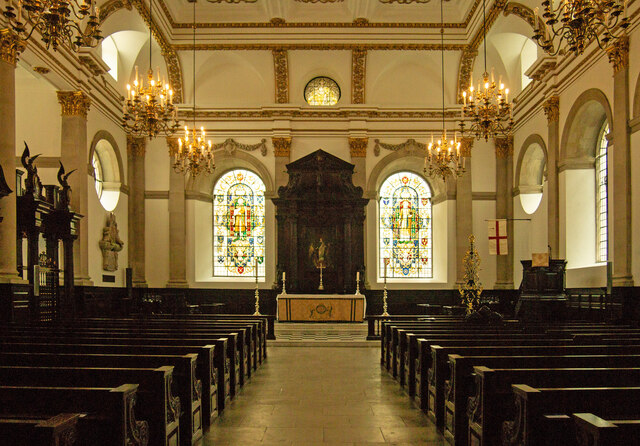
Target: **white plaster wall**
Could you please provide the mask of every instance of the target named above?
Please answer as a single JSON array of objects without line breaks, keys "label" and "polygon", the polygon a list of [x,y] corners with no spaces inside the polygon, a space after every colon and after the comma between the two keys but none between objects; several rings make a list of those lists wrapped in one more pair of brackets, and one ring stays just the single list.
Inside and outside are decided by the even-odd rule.
[{"label": "white plaster wall", "polygon": [[328,135],[329,136],[318,135],[307,137],[298,137],[292,139],[290,160],[293,162],[319,149],[321,149],[347,162],[351,162],[351,158],[349,150],[348,139],[346,135],[342,136]]},{"label": "white plaster wall", "polygon": [[169,188],[170,164],[170,158],[168,152],[168,147],[165,138],[156,138],[151,141],[147,140],[145,159],[145,187],[146,191],[164,191],[168,192]]},{"label": "white plaster wall", "polygon": [[476,240],[476,247],[481,260],[479,277],[485,289],[493,289],[497,276],[496,260],[496,256],[489,256],[488,241],[487,219],[495,219],[496,208],[495,201],[475,200],[473,203],[473,230]]},{"label": "white plaster wall", "polygon": [[[638,283],[640,279],[640,206],[636,198],[635,203],[632,197],[640,197],[640,175],[631,175],[631,185],[632,207],[631,205],[632,217],[631,233],[632,241],[632,273],[634,278],[634,282]],[[631,172],[637,172],[640,168],[640,131],[631,135]]]},{"label": "white plaster wall", "polygon": [[146,279],[149,287],[165,287],[169,277],[169,224],[168,199],[146,199],[145,204],[145,227],[146,235],[145,244],[146,248],[145,257],[145,267]]},{"label": "white plaster wall", "polygon": [[566,190],[566,251],[567,269],[582,268],[595,265],[596,241],[595,185],[595,176],[592,169],[577,169],[564,171]]},{"label": "white plaster wall", "polygon": [[495,153],[495,147],[493,141],[486,142],[483,140],[476,140],[473,146],[471,159],[472,169],[472,192],[496,192],[496,176]]}]

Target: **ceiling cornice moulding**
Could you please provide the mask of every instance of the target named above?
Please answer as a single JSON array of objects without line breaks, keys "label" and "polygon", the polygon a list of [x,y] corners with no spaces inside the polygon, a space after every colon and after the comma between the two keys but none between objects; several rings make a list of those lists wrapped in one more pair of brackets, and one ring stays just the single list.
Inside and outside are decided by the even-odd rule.
[{"label": "ceiling cornice moulding", "polygon": [[[383,43],[305,43],[293,43],[289,44],[273,43],[235,43],[231,44],[195,44],[196,51],[253,50],[321,50],[325,51],[330,50],[383,50],[390,51],[394,50],[413,51],[441,51],[441,44]],[[463,44],[445,44],[443,48],[447,51],[463,51],[467,46]],[[194,47],[192,44],[179,44],[172,47],[177,51],[193,51]]]}]

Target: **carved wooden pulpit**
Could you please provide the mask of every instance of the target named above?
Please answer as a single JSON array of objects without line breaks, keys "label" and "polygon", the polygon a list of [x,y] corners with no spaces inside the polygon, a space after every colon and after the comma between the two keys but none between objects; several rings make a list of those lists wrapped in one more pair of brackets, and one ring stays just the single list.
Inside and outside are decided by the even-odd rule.
[{"label": "carved wooden pulpit", "polygon": [[[289,183],[278,190],[279,197],[274,200],[278,230],[277,246],[278,272],[287,272],[287,291],[293,293],[355,293],[356,272],[364,269],[364,228],[365,208],[369,200],[362,198],[362,188],[353,186],[352,177],[355,166],[322,150],[319,150],[287,165]],[[321,269],[323,280],[323,289],[319,290]]]}]

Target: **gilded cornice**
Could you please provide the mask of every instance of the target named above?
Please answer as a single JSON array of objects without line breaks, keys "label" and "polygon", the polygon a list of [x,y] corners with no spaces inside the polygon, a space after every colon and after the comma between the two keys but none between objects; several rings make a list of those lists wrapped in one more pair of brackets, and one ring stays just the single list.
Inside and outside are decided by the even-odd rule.
[{"label": "gilded cornice", "polygon": [[305,3],[340,3],[344,1],[345,0],[295,0],[296,2]]},{"label": "gilded cornice", "polygon": [[57,91],[58,100],[61,106],[61,116],[79,116],[86,119],[91,101],[89,97],[82,91]]},{"label": "gilded cornice", "polygon": [[130,0],[109,0],[100,7],[98,21],[102,24],[114,13],[121,9],[132,10],[132,5]]},{"label": "gilded cornice", "polygon": [[[200,119],[221,119],[228,118],[232,119],[243,118],[272,118],[276,117],[299,118],[333,118],[337,119],[344,118],[395,119],[442,119],[442,111],[433,111],[381,110],[376,109],[358,110],[343,109],[333,110],[323,110],[308,108],[297,108],[295,109],[262,109],[240,110],[199,110],[196,116]],[[449,119],[460,119],[460,111],[447,111],[444,116]],[[179,119],[186,119],[193,116],[192,112],[186,111],[179,113]]]},{"label": "gilded cornice", "polygon": [[368,137],[349,137],[349,142],[350,154],[352,158],[359,158],[366,157],[367,148],[368,144]]},{"label": "gilded cornice", "polygon": [[[245,44],[236,43],[232,44],[196,44],[195,51],[224,51],[255,50],[259,51],[266,50],[321,50],[325,51],[330,50],[383,50],[392,51],[396,50],[421,51],[440,51],[442,47],[440,44],[386,43],[292,43],[288,44],[272,43],[251,43]],[[445,44],[443,48],[447,51],[460,51],[465,49],[468,45],[460,44]],[[177,51],[194,51],[194,46],[191,44],[177,44],[172,47]]]},{"label": "gilded cornice", "polygon": [[[458,81],[457,90],[459,94],[458,102],[461,102],[461,92],[470,85],[474,62],[477,55],[477,51],[483,40],[483,30],[482,26],[473,37],[470,43],[463,48],[463,53],[460,62],[458,76]],[[486,14],[486,24],[489,30],[499,15],[504,9],[507,3],[507,0],[496,0]]]},{"label": "gilded cornice", "polygon": [[354,104],[365,104],[365,88],[366,66],[367,49],[355,48],[352,51],[352,76],[351,85],[352,93],[351,102]]},{"label": "gilded cornice", "polygon": [[0,32],[0,59],[7,63],[15,66],[20,54],[26,47],[25,43],[21,40],[15,32],[9,29],[2,29]]},{"label": "gilded cornice", "polygon": [[500,137],[494,138],[496,158],[503,159],[511,157],[513,154],[513,136],[509,137]]},{"label": "gilded cornice", "polygon": [[614,74],[628,67],[629,61],[629,39],[627,35],[623,35],[614,42],[607,50],[609,61],[613,65]]},{"label": "gilded cornice", "polygon": [[549,123],[558,122],[559,118],[559,96],[555,95],[548,98],[543,104],[543,109]]},{"label": "gilded cornice", "polygon": [[292,140],[291,137],[272,137],[272,143],[274,151],[274,156],[279,157],[290,157],[290,153],[291,145]]},{"label": "gilded cornice", "polygon": [[153,36],[160,47],[167,67],[170,84],[174,92],[174,103],[181,103],[183,86],[182,81],[182,75],[179,58],[173,46],[169,43],[156,24],[150,21],[150,17],[149,10],[144,3],[144,0],[131,0],[131,2],[136,8],[148,27],[150,27]]},{"label": "gilded cornice", "polygon": [[[519,17],[525,21],[533,28],[535,27],[535,18],[534,11],[527,6],[520,3],[514,2],[509,2],[505,7],[503,12],[505,16],[512,14]],[[540,17],[540,23],[544,23]]]},{"label": "gilded cornice", "polygon": [[146,138],[142,137],[136,137],[132,135],[127,135],[126,139],[127,143],[127,153],[132,155],[134,157],[144,157],[146,149]]},{"label": "gilded cornice", "polygon": [[288,54],[287,50],[279,48],[274,48],[272,51],[274,63],[275,81],[275,102],[279,104],[285,104],[289,102],[289,79],[288,58]]},{"label": "gilded cornice", "polygon": [[[437,29],[441,28],[441,23],[407,22],[370,22],[366,19],[358,18],[351,22],[287,22],[280,18],[275,18],[268,22],[234,22],[230,23],[218,22],[196,23],[197,29],[210,28],[275,28],[279,27],[286,28],[407,28],[430,29]],[[158,0],[158,4],[163,11],[171,27],[175,29],[191,29],[193,26],[192,22],[176,22],[170,12],[164,0]],[[480,0],[475,0],[463,22],[454,22],[444,23],[444,27],[450,29],[463,29],[467,27],[471,20],[480,3]]]}]

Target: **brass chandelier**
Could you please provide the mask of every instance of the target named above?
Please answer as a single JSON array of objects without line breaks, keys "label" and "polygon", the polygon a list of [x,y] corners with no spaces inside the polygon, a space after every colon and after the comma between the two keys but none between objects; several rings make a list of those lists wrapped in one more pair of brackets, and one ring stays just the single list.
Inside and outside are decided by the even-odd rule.
[{"label": "brass chandelier", "polygon": [[[500,77],[497,85],[494,78],[493,69],[490,79],[486,65],[486,0],[483,0],[483,35],[484,57],[484,71],[482,81],[478,82],[477,91],[471,82],[468,89],[462,92],[463,100],[462,115],[463,119],[460,123],[462,135],[469,134],[477,139],[484,138],[486,142],[490,138],[501,137],[507,137],[511,135],[513,127],[512,107],[508,100],[509,89],[505,87]],[[469,122],[469,129],[465,124],[465,120]]]},{"label": "brass chandelier", "polygon": [[447,132],[445,125],[444,60],[444,35],[443,12],[443,4],[444,0],[441,0],[441,21],[442,25],[441,32],[441,64],[442,86],[442,136],[434,145],[433,134],[432,140],[427,147],[427,153],[425,159],[424,171],[425,175],[432,176],[438,175],[442,177],[444,182],[450,176],[461,176],[464,172],[464,158],[460,156],[460,149],[461,143],[457,140],[457,136],[454,131],[453,139],[447,139]]},{"label": "brass chandelier", "polygon": [[173,91],[167,82],[161,80],[158,67],[157,79],[154,79],[154,74],[152,68],[152,1],[150,1],[149,48],[149,67],[146,84],[143,79],[139,77],[138,66],[135,67],[136,74],[132,84],[127,84],[127,98],[123,106],[123,128],[129,133],[138,137],[146,136],[151,139],[157,136],[172,136],[179,126],[177,119],[177,109],[173,103]]},{"label": "brass chandelier", "polygon": [[215,165],[212,145],[211,141],[207,141],[205,131],[203,127],[200,128],[200,135],[196,134],[196,67],[195,63],[196,55],[196,26],[195,7],[196,3],[194,0],[193,5],[193,96],[193,128],[191,132],[185,124],[184,128],[185,132],[183,137],[179,138],[178,143],[178,148],[174,155],[174,162],[173,167],[176,172],[181,173],[189,173],[194,177],[202,172],[211,173],[215,170]]},{"label": "brass chandelier", "polygon": [[594,38],[600,48],[605,49],[617,39],[630,24],[626,11],[627,0],[621,4],[620,0],[561,0],[556,8],[551,0],[545,0],[541,3],[544,9],[543,17],[544,24],[538,19],[538,7],[534,11],[535,21],[533,38],[543,50],[553,56],[560,54],[573,53],[579,56]]},{"label": "brass chandelier", "polygon": [[95,47],[101,39],[98,16],[99,12],[95,5],[95,0],[18,0],[15,8],[9,0],[5,0],[7,5],[2,13],[8,21],[9,28],[15,32],[19,38],[25,41],[31,38],[36,29],[48,50],[51,46],[55,52],[60,45],[66,42],[72,50],[76,51],[81,47]]}]

